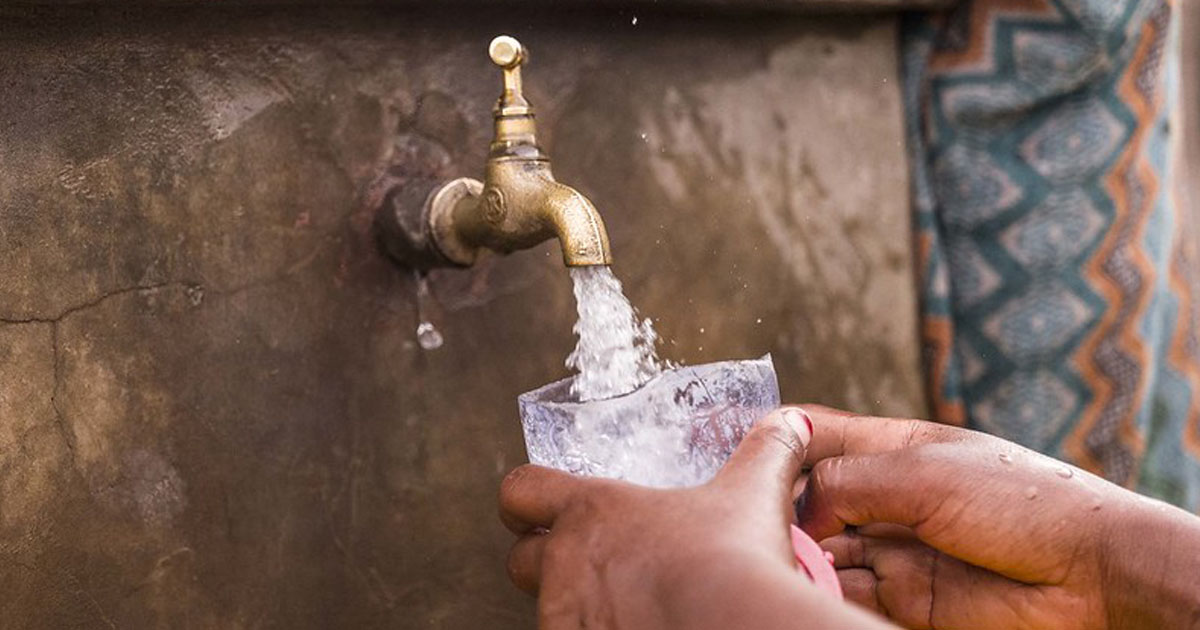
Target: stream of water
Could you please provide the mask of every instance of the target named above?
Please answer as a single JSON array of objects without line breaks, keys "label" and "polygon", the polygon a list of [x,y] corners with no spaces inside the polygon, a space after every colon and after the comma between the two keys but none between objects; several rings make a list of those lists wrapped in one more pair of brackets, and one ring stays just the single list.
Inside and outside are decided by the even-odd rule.
[{"label": "stream of water", "polygon": [[570,267],[578,313],[574,331],[579,338],[576,347],[566,360],[566,366],[578,372],[571,386],[571,395],[583,402],[613,398],[633,391],[660,373],[664,368],[654,348],[658,337],[649,319],[640,320],[634,308],[624,294],[620,283],[608,266]]}]

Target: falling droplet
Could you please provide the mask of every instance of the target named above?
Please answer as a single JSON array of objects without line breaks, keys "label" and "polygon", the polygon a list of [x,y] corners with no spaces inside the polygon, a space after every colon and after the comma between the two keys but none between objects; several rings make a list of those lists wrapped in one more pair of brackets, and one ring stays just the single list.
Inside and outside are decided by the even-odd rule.
[{"label": "falling droplet", "polygon": [[632,19],[631,24],[633,25],[637,25],[638,21],[638,19],[635,15]]},{"label": "falling droplet", "polygon": [[1005,464],[1011,464],[1012,460],[1011,456],[1006,453],[1000,453],[998,457],[1001,462]]},{"label": "falling droplet", "polygon": [[417,332],[418,343],[424,350],[433,350],[441,347],[444,343],[444,339],[441,333],[430,322],[424,321],[418,325]]},{"label": "falling droplet", "polygon": [[1055,474],[1060,477],[1064,479],[1070,479],[1073,475],[1073,470],[1064,467],[1056,469]]},{"label": "falling droplet", "polygon": [[1037,486],[1029,486],[1025,491],[1024,497],[1028,500],[1032,500],[1037,498],[1039,492]]},{"label": "falling droplet", "polygon": [[756,321],[757,324],[761,324],[763,320],[761,319],[763,318],[757,318]]},{"label": "falling droplet", "polygon": [[417,342],[423,350],[432,350],[440,348],[444,343],[444,338],[442,334],[430,320],[429,311],[433,298],[428,283],[428,279],[426,275],[419,272],[414,272],[416,283],[416,301],[418,325],[416,330]]}]

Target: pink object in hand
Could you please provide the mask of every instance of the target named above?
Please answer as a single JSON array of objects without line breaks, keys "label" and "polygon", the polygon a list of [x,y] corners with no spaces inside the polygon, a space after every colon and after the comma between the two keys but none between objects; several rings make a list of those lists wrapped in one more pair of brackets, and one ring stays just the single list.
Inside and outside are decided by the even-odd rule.
[{"label": "pink object in hand", "polygon": [[791,543],[797,560],[801,567],[819,588],[834,596],[839,600],[843,599],[843,593],[833,563],[832,557],[825,552],[815,541],[796,526],[791,525]]}]

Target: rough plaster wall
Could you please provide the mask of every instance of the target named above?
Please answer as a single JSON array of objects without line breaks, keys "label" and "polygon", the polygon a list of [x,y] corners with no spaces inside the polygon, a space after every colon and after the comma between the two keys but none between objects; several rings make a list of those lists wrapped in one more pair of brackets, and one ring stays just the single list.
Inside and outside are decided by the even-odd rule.
[{"label": "rough plaster wall", "polygon": [[642,312],[659,320],[666,356],[689,362],[774,353],[785,396],[892,414],[921,413],[893,23],[883,18],[689,17],[645,14],[634,28],[627,13],[485,14],[465,25],[458,16],[357,10],[131,12],[94,9],[4,11],[0,25],[0,423],[0,626],[20,628],[530,628],[532,603],[507,585],[502,564],[510,539],[495,519],[494,494],[501,475],[524,459],[515,395],[563,375],[574,314],[568,283],[553,246],[433,276],[430,313],[447,337],[444,348],[426,353],[415,344],[415,281],[380,256],[370,234],[369,183],[386,170],[410,168],[416,146],[449,173],[480,174],[499,80],[482,52],[492,34],[511,30],[534,50],[526,82],[559,177],[590,195],[608,220],[619,273]]}]

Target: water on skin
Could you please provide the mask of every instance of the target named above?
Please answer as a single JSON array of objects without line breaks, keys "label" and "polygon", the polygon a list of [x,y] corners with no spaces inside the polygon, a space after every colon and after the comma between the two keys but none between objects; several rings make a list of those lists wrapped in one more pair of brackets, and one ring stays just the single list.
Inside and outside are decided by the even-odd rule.
[{"label": "water on skin", "polygon": [[579,317],[573,329],[578,338],[576,347],[566,360],[566,365],[577,372],[571,387],[571,394],[579,401],[603,400],[632,392],[661,372],[663,368],[655,349],[657,336],[649,319],[639,320],[637,313],[623,293],[620,283],[608,266],[588,266],[570,268]]}]

